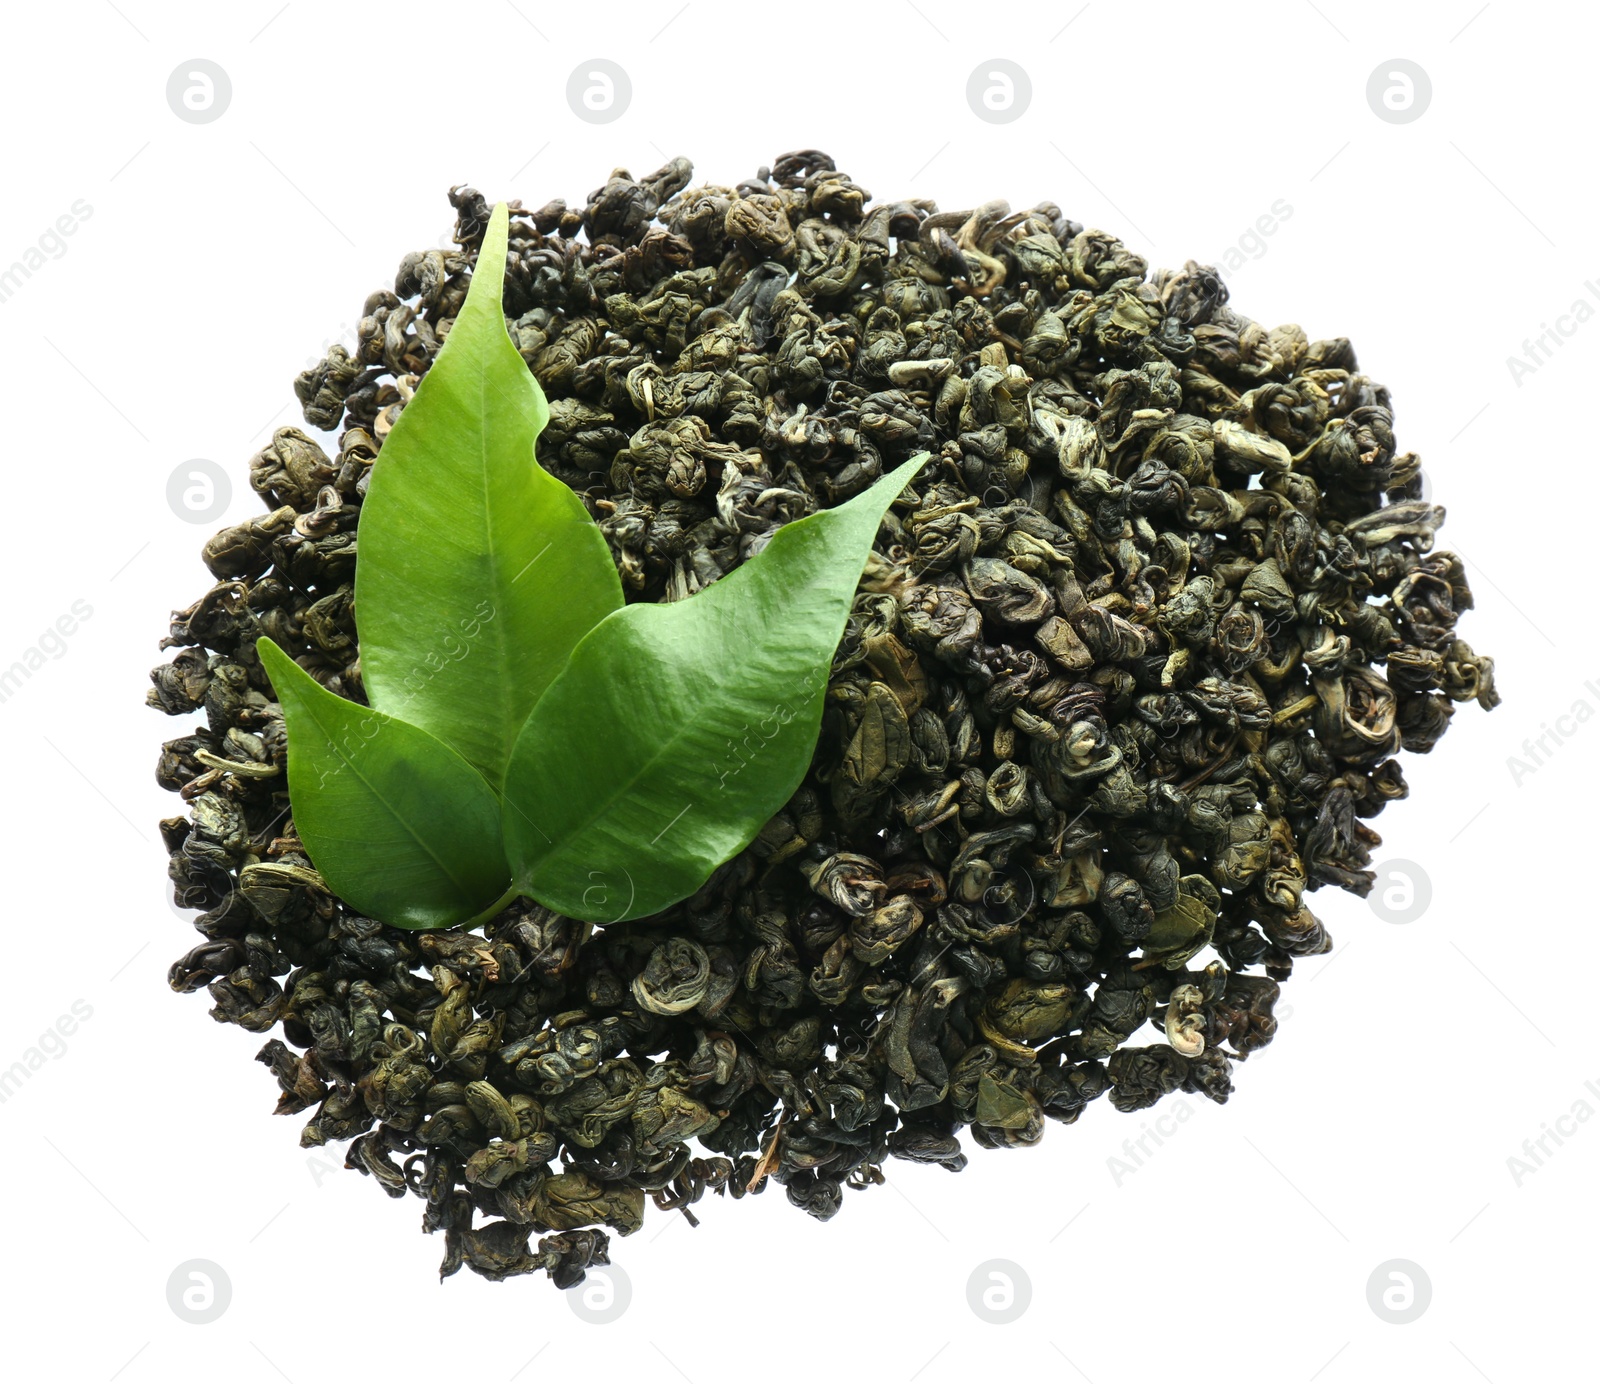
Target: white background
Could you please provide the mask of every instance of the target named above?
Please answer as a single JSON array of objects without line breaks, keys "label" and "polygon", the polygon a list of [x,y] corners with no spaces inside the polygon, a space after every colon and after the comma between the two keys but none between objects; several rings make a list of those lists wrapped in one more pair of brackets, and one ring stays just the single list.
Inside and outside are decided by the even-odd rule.
[{"label": "white background", "polygon": [[[1599,726],[1592,720],[1518,783],[1507,759],[1577,701],[1600,710],[1593,598],[1598,322],[1518,383],[1507,360],[1600,282],[1593,158],[1600,22],[1568,4],[1034,4],[644,5],[207,3],[79,2],[6,10],[2,267],[82,198],[93,214],[0,308],[6,525],[0,667],[23,655],[77,599],[94,613],[0,710],[6,789],[2,1068],[81,999],[93,1014],[0,1110],[6,1189],[0,1349],[19,1378],[310,1382],[376,1374],[496,1382],[639,1372],[692,1382],[799,1378],[808,1357],[843,1377],[934,1383],[983,1375],[1078,1380],[1527,1381],[1593,1375],[1593,1255],[1600,1120],[1580,1123],[1519,1183],[1507,1161],[1580,1103],[1600,1112],[1590,965]],[[976,1152],[961,1176],[891,1161],[888,1187],[855,1194],[826,1226],[789,1207],[778,1188],[736,1205],[708,1197],[699,1230],[651,1209],[641,1233],[613,1243],[633,1300],[613,1324],[588,1323],[544,1280],[435,1279],[443,1241],[419,1234],[420,1207],[297,1147],[300,1119],[274,1119],[275,1082],[252,1058],[264,1039],[207,1018],[208,997],[170,994],[165,970],[197,937],[168,906],[156,820],[181,808],[152,781],[158,744],[186,727],[141,705],[168,613],[208,587],[197,549],[213,529],[173,515],[165,485],[182,461],[213,458],[234,477],[230,522],[257,511],[245,464],[275,426],[300,422],[291,377],[354,327],[364,297],[453,225],[447,186],[579,205],[615,166],[643,174],[683,152],[704,180],[731,183],[802,147],[822,148],[879,199],[931,195],[943,209],[1048,198],[1162,265],[1219,260],[1279,198],[1293,213],[1230,283],[1240,312],[1354,340],[1362,367],[1395,391],[1400,446],[1420,451],[1479,599],[1462,632],[1497,659],[1502,708],[1461,707],[1438,753],[1407,761],[1413,795],[1379,817],[1383,861],[1414,861],[1431,881],[1431,903],[1404,925],[1331,888],[1312,896],[1338,950],[1297,966],[1274,1045],[1238,1069],[1232,1102],[1158,1106],[1170,1135],[1130,1172],[1109,1163],[1156,1113],[1121,1116],[1104,1101],[1027,1152]],[[582,123],[565,102],[567,75],[594,56],[627,69],[633,104],[614,124]],[[1003,56],[1025,66],[1033,104],[1012,124],[981,122],[964,97],[974,64]],[[168,74],[197,56],[223,66],[234,91],[221,119],[190,125],[167,106]],[[1422,65],[1434,92],[1420,120],[1386,124],[1367,105],[1368,74],[1395,57]],[[168,1307],[168,1275],[196,1257],[222,1266],[233,1300],[213,1324],[193,1325]],[[991,1258],[1021,1267],[1033,1297],[1018,1321],[994,1326],[968,1309],[968,1276]],[[1398,1326],[1368,1306],[1368,1276],[1395,1257],[1420,1265],[1433,1286],[1427,1312]]]}]

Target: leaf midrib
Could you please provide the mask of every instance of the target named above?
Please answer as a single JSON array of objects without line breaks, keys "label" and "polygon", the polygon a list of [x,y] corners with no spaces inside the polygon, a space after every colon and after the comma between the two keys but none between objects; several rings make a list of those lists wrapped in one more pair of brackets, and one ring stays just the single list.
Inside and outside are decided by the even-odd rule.
[{"label": "leaf midrib", "polygon": [[478,453],[485,550],[489,560],[493,592],[495,597],[494,640],[497,647],[497,698],[499,706],[495,781],[503,786],[506,769],[521,720],[515,714],[509,652],[506,642],[505,624],[508,617],[508,588],[504,584],[505,574],[496,556],[492,497],[490,489],[490,465],[487,418],[489,360],[486,354],[479,359]]}]

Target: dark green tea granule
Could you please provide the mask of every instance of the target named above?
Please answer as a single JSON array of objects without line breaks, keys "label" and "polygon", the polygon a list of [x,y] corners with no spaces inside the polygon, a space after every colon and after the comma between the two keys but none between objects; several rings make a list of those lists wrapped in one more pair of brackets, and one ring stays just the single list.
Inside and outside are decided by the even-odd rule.
[{"label": "dark green tea granule", "polygon": [[407,254],[393,286],[367,298],[354,355],[338,345],[294,383],[310,426],[341,431],[336,455],[286,427],[249,464],[268,514],[215,535],[203,551],[216,585],[173,619],[151,704],[206,723],[164,746],[157,776],[190,810],[162,823],[176,894],[205,940],[171,969],[175,990],[210,989],[214,1017],[264,1034],[282,1114],[311,1112],[302,1144],[351,1140],[347,1161],[393,1196],[424,1199],[424,1229],[446,1231],[445,1274],[464,1264],[492,1279],[542,1269],[566,1287],[642,1221],[645,1202],[686,1212],[708,1189],[737,1198],[776,1179],[796,1206],[825,1220],[850,1188],[882,1181],[888,1155],[961,1169],[960,1129],[985,1149],[1029,1146],[1101,1095],[1134,1112],[1177,1090],[1227,1100],[1232,1064],[1272,1038],[1274,1003],[1295,959],[1330,947],[1303,894],[1326,883],[1366,894],[1376,814],[1407,791],[1396,752],[1432,750],[1460,700],[1495,706],[1492,666],[1455,634],[1472,601],[1459,558],[1431,549],[1445,512],[1423,498],[1417,456],[1396,452],[1388,390],[1359,371],[1351,344],[1239,317],[1213,268],[1162,271],[1049,204],[942,212],[925,199],[879,205],[819,151],[797,151],[735,188],[695,185],[681,157],[640,181],[619,169],[583,205],[514,206],[504,300],[509,332],[551,401],[538,458],[586,499],[634,601],[683,599],[748,559],[784,523],[845,500],[921,449],[933,457],[886,519],[836,659],[816,761],[795,798],[691,899],[649,919],[598,928],[519,903],[478,934],[400,932],[357,914],[321,886],[288,815],[284,723],[252,644],[266,633],[334,692],[363,698],[351,585],[369,467],[460,309],[490,208],[476,190],[454,189],[457,248]]}]

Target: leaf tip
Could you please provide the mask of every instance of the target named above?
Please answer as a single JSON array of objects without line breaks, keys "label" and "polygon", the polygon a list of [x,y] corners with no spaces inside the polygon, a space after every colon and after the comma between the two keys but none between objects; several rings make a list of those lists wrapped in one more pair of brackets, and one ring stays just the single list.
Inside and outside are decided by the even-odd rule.
[{"label": "leaf tip", "polygon": [[891,482],[899,477],[899,484],[895,487],[897,495],[927,465],[934,459],[929,451],[922,451],[912,456],[890,475]]},{"label": "leaf tip", "polygon": [[281,669],[282,663],[292,661],[270,636],[264,634],[257,637],[254,646],[258,657],[269,678],[273,677],[274,664],[278,664]]},{"label": "leaf tip", "polygon": [[501,318],[509,226],[509,205],[502,200],[494,205],[483,235],[463,310],[492,299],[494,315]]}]

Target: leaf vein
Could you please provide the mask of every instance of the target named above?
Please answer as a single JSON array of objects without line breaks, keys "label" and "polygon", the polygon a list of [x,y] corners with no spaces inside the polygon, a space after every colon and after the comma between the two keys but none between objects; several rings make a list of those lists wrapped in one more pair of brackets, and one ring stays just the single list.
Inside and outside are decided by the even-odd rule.
[{"label": "leaf vein", "polygon": [[[460,894],[463,903],[470,904],[476,899],[476,895],[456,872],[411,825],[387,799],[381,791],[335,739],[324,722],[314,702],[309,699],[301,700],[337,757],[351,770],[395,823],[399,825],[411,839],[450,881]],[[406,724],[390,718],[383,718],[391,724]],[[371,712],[376,717],[382,717],[383,713]],[[427,734],[416,727],[411,727],[421,734]],[[380,732],[387,727],[380,723]]]}]

